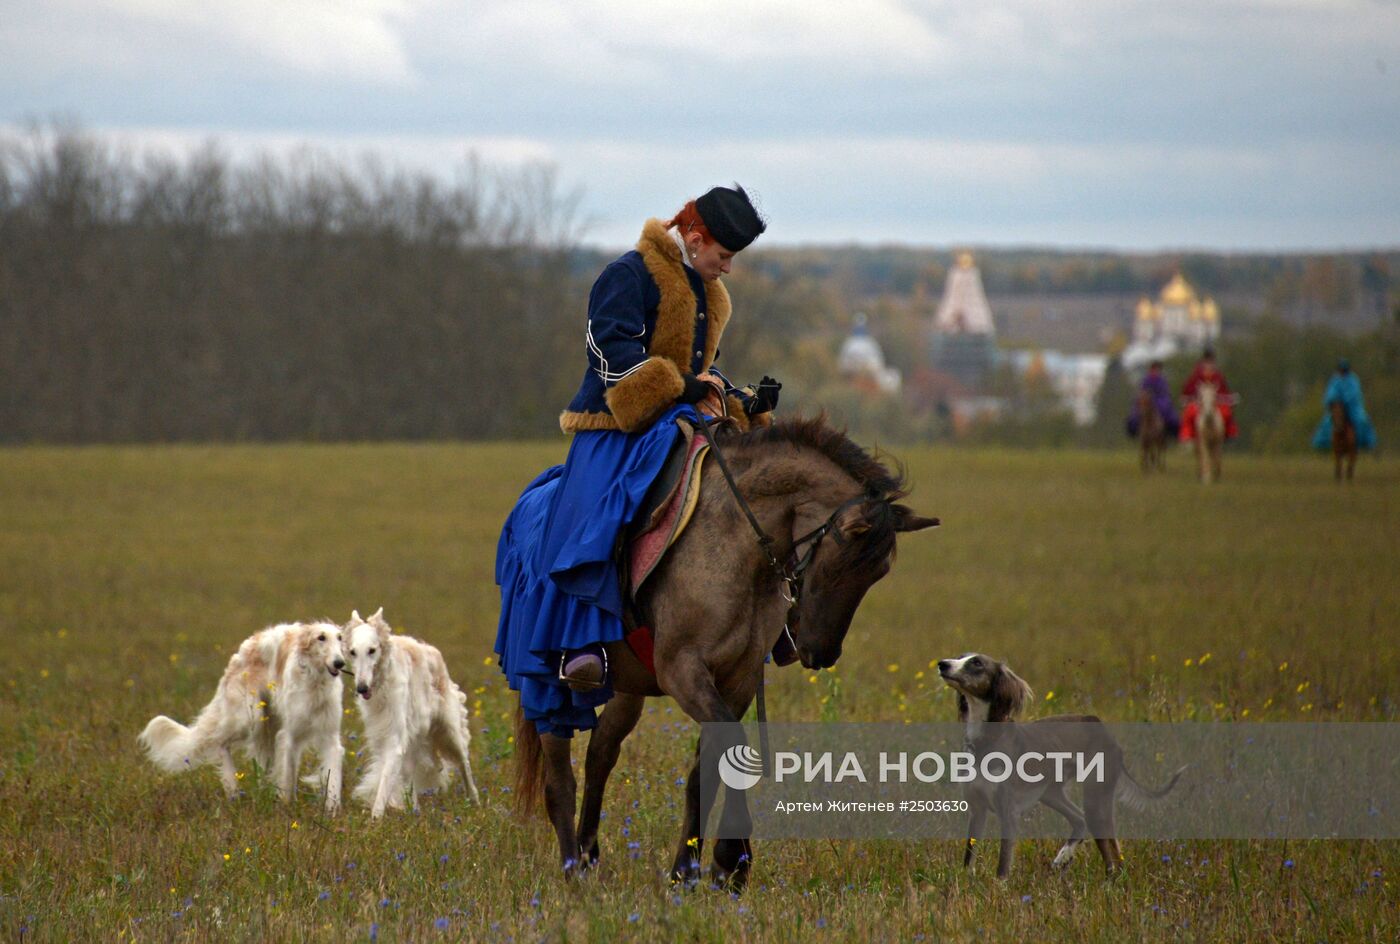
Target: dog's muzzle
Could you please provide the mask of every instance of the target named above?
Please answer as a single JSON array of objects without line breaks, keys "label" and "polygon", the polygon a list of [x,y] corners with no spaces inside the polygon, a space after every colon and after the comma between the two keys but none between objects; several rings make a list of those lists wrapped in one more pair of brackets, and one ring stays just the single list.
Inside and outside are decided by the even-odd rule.
[{"label": "dog's muzzle", "polygon": [[371,697],[371,688],[362,685],[357,687],[357,693],[363,698],[367,700]]}]

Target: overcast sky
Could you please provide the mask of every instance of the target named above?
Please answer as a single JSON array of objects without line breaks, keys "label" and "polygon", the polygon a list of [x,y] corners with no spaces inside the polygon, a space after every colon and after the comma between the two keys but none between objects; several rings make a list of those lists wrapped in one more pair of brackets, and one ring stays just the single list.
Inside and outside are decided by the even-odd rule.
[{"label": "overcast sky", "polygon": [[757,191],[771,223],[768,243],[835,242],[1254,249],[1400,246],[1400,0],[959,0],[690,0],[0,0],[0,126],[61,115],[122,139],[184,149],[216,136],[235,155],[311,142],[341,155],[372,150],[399,164],[448,173],[470,150],[495,163],[551,161],[567,185],[581,188],[591,243],[629,245],[646,217],[671,214],[687,196],[735,179]]}]

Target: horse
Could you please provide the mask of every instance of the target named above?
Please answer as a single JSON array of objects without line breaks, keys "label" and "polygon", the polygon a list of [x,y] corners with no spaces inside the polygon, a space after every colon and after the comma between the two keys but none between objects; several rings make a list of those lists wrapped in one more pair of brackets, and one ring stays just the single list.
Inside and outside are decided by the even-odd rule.
[{"label": "horse", "polygon": [[1225,424],[1219,409],[1217,395],[1218,389],[1215,385],[1203,381],[1197,385],[1196,401],[1197,409],[1195,419],[1195,445],[1200,481],[1209,484],[1220,478],[1222,449],[1225,436]]},{"label": "horse", "polygon": [[1343,477],[1343,465],[1345,460],[1345,476],[1348,481],[1352,480],[1359,450],[1357,432],[1351,421],[1344,403],[1340,400],[1334,400],[1330,405],[1330,410],[1332,430],[1331,445],[1335,463],[1335,480],[1340,483]]},{"label": "horse", "polygon": [[1138,435],[1140,450],[1140,463],[1143,473],[1149,473],[1153,470],[1165,471],[1165,446],[1167,438],[1167,432],[1165,420],[1157,409],[1155,401],[1150,391],[1142,390],[1138,393],[1137,406],[1139,421]]},{"label": "horse", "polygon": [[[576,780],[571,765],[571,739],[543,733],[517,708],[515,730],[517,812],[528,816],[543,796],[546,816],[554,829],[566,879],[597,865],[600,856],[599,829],[605,788],[623,742],[638,723],[646,697],[671,696],[695,722],[737,722],[744,716],[759,687],[765,659],[788,626],[801,664],[814,671],[835,664],[855,611],[869,588],[891,570],[897,535],[938,525],[896,501],[908,495],[901,470],[891,471],[820,418],[787,420],[745,433],[722,433],[705,460],[697,506],[688,525],[633,601],[642,624],[652,627],[654,676],[623,640],[605,645],[614,691],[601,712],[585,753],[583,805],[575,825]],[[685,789],[685,812],[671,880],[691,887],[699,880],[705,827],[718,792],[714,777],[700,777],[701,768],[713,772],[728,744],[704,727]],[[715,841],[712,880],[736,892],[744,887],[752,861],[752,822],[743,793],[727,787],[722,817],[726,837]],[[733,477],[733,490],[716,468],[720,447]],[[771,537],[771,546],[750,538],[758,529]],[[801,575],[797,587],[790,582],[795,558]],[[747,523],[736,492],[752,511]]]}]

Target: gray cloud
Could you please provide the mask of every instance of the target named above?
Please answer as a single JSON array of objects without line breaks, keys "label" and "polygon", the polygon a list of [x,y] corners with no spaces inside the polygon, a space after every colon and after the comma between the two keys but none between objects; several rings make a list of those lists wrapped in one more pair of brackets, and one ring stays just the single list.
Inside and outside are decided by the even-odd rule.
[{"label": "gray cloud", "polygon": [[716,182],[739,179],[765,193],[776,241],[896,240],[1067,243],[1133,246],[1312,247],[1400,242],[1400,4],[1355,0],[1177,0],[1173,3],[1027,0],[982,5],[926,0],[838,3],[765,0],[709,7],[655,0],[480,0],[468,4],[428,0],[214,0],[197,6],[173,0],[67,0],[39,5],[0,0],[0,123],[63,112],[98,128],[173,145],[216,132],[236,150],[284,146],[287,139],[317,139],[330,149],[371,148],[414,166],[443,170],[471,148],[494,160],[551,159],[567,183],[583,186],[598,241],[627,242],[639,221]]}]

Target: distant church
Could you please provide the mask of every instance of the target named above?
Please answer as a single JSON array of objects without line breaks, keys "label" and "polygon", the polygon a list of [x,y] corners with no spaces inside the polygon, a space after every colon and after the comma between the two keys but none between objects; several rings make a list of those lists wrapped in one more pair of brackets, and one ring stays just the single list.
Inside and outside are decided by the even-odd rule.
[{"label": "distant church", "polygon": [[888,395],[898,393],[901,386],[901,371],[887,365],[880,345],[870,334],[865,313],[857,313],[851,334],[844,341],[838,355],[837,366],[839,373],[850,382],[869,393]]},{"label": "distant church", "polygon": [[1208,296],[1201,298],[1178,271],[1161,290],[1158,301],[1154,303],[1144,296],[1138,301],[1132,341],[1123,351],[1122,360],[1124,367],[1131,372],[1140,372],[1153,360],[1169,358],[1184,351],[1196,351],[1216,341],[1220,333],[1220,313],[1216,302]]},{"label": "distant church", "polygon": [[931,364],[936,370],[946,373],[968,388],[976,389],[982,386],[996,361],[995,325],[978,270],[970,253],[965,252],[960,254],[946,281],[943,296],[935,313],[930,341]]}]

